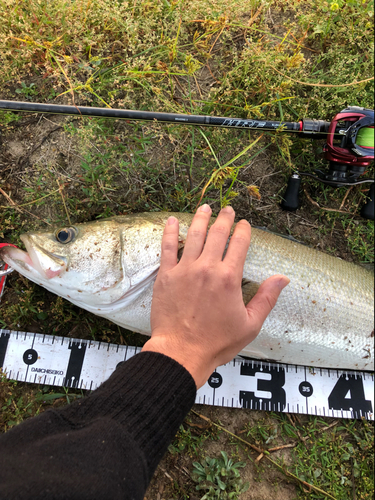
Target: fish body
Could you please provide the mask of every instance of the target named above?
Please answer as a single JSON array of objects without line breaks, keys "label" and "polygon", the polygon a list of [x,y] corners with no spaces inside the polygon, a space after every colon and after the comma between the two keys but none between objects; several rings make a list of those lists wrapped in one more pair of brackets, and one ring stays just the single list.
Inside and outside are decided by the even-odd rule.
[{"label": "fish body", "polygon": [[[307,366],[362,370],[374,370],[373,322],[374,318],[374,277],[372,273],[358,266],[265,231],[254,229],[244,268],[242,289],[245,302],[249,301],[263,281],[274,274],[283,274],[289,277],[290,283],[282,292],[275,307],[266,320],[257,338],[239,353],[251,357]],[[127,329],[149,335],[151,334],[150,317],[153,287],[160,264],[161,240],[167,218],[172,214],[179,219],[180,227],[179,245],[182,250],[193,215],[181,213],[144,213],[117,217],[77,225],[69,229],[63,228],[51,233],[27,233],[21,236],[28,253],[7,246],[0,250],[0,258],[27,278],[88,311],[106,318]]]}]

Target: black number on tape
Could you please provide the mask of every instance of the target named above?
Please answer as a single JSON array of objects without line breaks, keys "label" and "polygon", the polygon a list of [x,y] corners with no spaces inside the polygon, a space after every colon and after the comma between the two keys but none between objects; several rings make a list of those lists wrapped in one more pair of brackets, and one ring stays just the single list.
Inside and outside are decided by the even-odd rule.
[{"label": "black number on tape", "polygon": [[352,410],[355,412],[363,411],[361,413],[372,412],[372,403],[370,400],[366,400],[365,397],[362,377],[353,375],[341,375],[328,398],[329,408],[335,410]]},{"label": "black number on tape", "polygon": [[23,355],[23,360],[25,364],[29,365],[33,364],[37,361],[38,357],[38,354],[36,350],[32,349],[29,349],[25,351]]},{"label": "black number on tape", "polygon": [[[247,408],[251,408],[251,400],[253,403],[253,408],[264,409],[278,411],[283,411],[286,405],[286,394],[283,388],[285,381],[285,370],[281,368],[263,366],[262,370],[258,367],[253,368],[249,365],[243,364],[240,371],[241,375],[250,376],[254,377],[258,372],[257,383],[257,391],[262,391],[271,393],[271,398],[261,397],[257,397],[253,391],[240,391],[240,400],[243,406]],[[271,374],[270,380],[261,378],[261,374]]]},{"label": "black number on tape", "polygon": [[304,381],[299,384],[299,391],[301,395],[305,397],[309,397],[312,396],[313,392],[313,387],[308,381]]},{"label": "black number on tape", "polygon": [[0,367],[1,369],[4,365],[5,356],[7,349],[8,343],[10,336],[10,334],[8,333],[0,333]]},{"label": "black number on tape", "polygon": [[209,386],[215,389],[219,388],[222,384],[223,383],[223,379],[221,375],[219,373],[215,372],[209,377],[208,382]]},{"label": "black number on tape", "polygon": [[63,385],[74,388],[78,387],[80,377],[86,350],[86,344],[79,342],[72,342],[69,344],[69,348],[71,351],[66,376]]}]

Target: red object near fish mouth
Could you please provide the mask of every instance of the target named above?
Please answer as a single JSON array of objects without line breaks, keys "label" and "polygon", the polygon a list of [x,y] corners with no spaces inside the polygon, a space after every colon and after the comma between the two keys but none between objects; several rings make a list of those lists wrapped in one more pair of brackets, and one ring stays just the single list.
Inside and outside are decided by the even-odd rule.
[{"label": "red object near fish mouth", "polygon": [[[4,289],[5,285],[6,277],[10,272],[8,264],[5,264],[1,270],[0,268],[0,299],[1,299]],[[0,243],[0,249],[4,247],[9,246],[13,247],[18,248],[17,246],[9,243]],[[5,271],[9,271],[7,272],[5,274]],[[4,274],[1,273],[4,272]],[[0,267],[1,269],[1,265]]]}]

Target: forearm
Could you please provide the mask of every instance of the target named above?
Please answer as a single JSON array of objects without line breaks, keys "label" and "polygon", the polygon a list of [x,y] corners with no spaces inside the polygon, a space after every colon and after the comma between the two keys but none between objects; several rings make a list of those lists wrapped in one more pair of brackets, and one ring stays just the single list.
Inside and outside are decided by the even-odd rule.
[{"label": "forearm", "polygon": [[49,411],[12,429],[0,439],[0,481],[5,498],[42,498],[101,498],[101,492],[107,498],[130,498],[141,499],[156,467],[186,414],[194,403],[196,388],[193,379],[185,369],[173,360],[157,353],[141,353],[123,364],[100,388],[87,397],[59,410]]}]

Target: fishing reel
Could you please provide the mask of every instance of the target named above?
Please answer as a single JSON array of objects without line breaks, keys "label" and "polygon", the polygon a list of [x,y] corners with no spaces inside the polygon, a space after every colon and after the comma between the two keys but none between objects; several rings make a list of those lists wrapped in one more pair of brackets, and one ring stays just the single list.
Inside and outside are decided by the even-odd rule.
[{"label": "fishing reel", "polygon": [[[295,211],[299,206],[299,195],[302,177],[309,177],[315,180],[334,187],[351,186],[367,183],[372,184],[368,195],[369,199],[363,206],[361,210],[361,216],[367,219],[374,220],[374,180],[369,178],[359,179],[374,158],[374,111],[356,106],[350,106],[336,115],[329,126],[328,131],[320,130],[326,135],[326,143],[323,149],[324,156],[329,162],[329,169],[325,171],[317,169],[313,173],[303,172],[296,172],[289,178],[286,190],[280,205],[284,210]],[[323,128],[325,122],[321,122]]]}]

